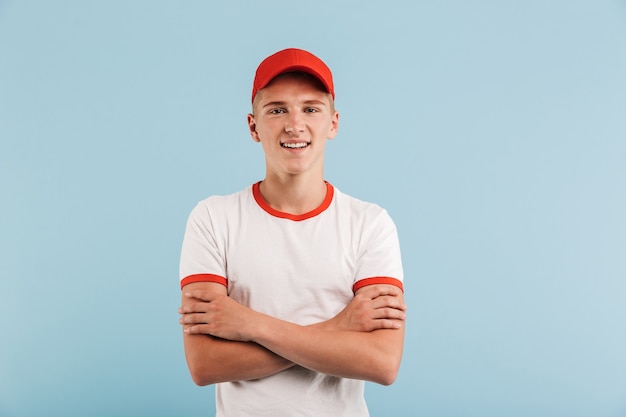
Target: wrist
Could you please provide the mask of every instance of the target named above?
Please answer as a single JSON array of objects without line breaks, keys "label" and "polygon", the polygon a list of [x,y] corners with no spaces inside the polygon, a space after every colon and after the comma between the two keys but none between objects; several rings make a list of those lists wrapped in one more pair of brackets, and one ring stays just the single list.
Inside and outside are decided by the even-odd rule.
[{"label": "wrist", "polygon": [[268,340],[272,338],[273,333],[276,333],[277,330],[273,329],[272,320],[278,320],[270,316],[252,310],[253,314],[247,322],[246,331],[249,341],[263,345]]},{"label": "wrist", "polygon": [[320,322],[316,323],[306,326],[307,327],[318,330],[328,331],[337,330],[337,326],[335,324],[335,318],[332,318],[325,321]]}]

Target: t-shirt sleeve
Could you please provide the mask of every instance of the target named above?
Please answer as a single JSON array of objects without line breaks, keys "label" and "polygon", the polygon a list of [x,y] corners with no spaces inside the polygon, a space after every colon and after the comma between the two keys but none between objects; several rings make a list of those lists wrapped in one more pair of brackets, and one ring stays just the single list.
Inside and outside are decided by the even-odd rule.
[{"label": "t-shirt sleeve", "polygon": [[210,210],[206,202],[201,202],[193,209],[188,218],[182,245],[179,269],[179,276],[181,288],[188,284],[195,282],[216,282],[227,286],[224,251],[220,249],[220,243],[216,237]]},{"label": "t-shirt sleeve", "polygon": [[374,217],[366,222],[359,251],[357,269],[353,291],[368,285],[381,284],[387,284],[394,285],[404,290],[404,281],[399,240],[395,224],[386,210],[382,210]]}]

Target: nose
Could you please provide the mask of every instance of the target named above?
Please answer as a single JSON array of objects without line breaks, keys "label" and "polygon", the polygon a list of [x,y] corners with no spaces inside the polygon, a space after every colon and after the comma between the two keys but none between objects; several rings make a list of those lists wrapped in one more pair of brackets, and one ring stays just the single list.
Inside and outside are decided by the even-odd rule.
[{"label": "nose", "polygon": [[290,113],[285,122],[285,132],[293,135],[297,135],[305,131],[304,122],[302,114],[298,112]]}]

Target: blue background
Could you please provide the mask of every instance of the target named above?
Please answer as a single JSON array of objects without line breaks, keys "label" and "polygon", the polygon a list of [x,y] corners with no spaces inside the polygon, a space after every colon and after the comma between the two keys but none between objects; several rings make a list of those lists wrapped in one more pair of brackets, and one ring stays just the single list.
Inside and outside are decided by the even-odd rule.
[{"label": "blue background", "polygon": [[187,374],[176,310],[179,304],[178,258],[186,216],[197,201],[211,194],[232,193],[264,177],[262,149],[250,139],[245,122],[253,73],[260,59],[281,48],[297,46],[319,54],[334,71],[341,117],[339,135],[327,148],[326,178],[343,191],[386,207],[398,225],[403,252],[410,317],[401,374],[392,387],[366,385],[372,416],[626,416],[626,1],[597,0],[316,2],[172,1],[2,1],[0,6],[0,416],[158,416],[213,415],[213,387],[196,388]]}]

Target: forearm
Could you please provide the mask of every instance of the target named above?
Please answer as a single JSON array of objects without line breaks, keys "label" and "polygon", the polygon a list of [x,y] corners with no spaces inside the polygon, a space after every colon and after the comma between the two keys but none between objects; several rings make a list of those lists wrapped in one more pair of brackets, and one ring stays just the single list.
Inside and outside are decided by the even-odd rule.
[{"label": "forearm", "polygon": [[184,328],[185,346],[188,364],[194,381],[200,385],[218,382],[256,379],[275,374],[296,364],[315,371],[337,376],[367,380],[388,385],[395,380],[401,360],[404,334],[405,305],[400,290],[383,286],[374,286],[369,289],[361,289],[350,303],[339,314],[327,321],[308,326],[301,326],[257,312],[238,303],[222,293],[207,291],[192,291],[184,295],[180,321]]},{"label": "forearm", "polygon": [[[254,380],[272,375],[291,367],[296,363],[304,367],[328,374],[385,383],[385,376],[397,372],[393,357],[386,356],[384,346],[377,346],[373,333],[338,331],[331,331],[326,322],[304,327],[285,322],[286,326],[292,329],[296,337],[268,338],[266,347],[258,343],[231,341],[207,335],[197,334],[184,335],[185,353],[190,373],[194,383],[201,386],[230,381]],[[340,348],[342,345],[351,349]],[[363,367],[363,362],[369,366]]]},{"label": "forearm", "polygon": [[[293,364],[256,343],[232,341],[211,336],[207,334],[191,334],[187,332],[190,326],[181,320],[183,327],[183,339],[186,359],[191,376],[194,382],[199,385],[207,385],[220,382],[250,380],[261,378],[271,375],[293,366]],[[189,291],[196,289],[204,290],[208,294],[226,294],[226,289],[222,285],[213,283],[193,283],[186,287],[182,297],[182,306],[180,312],[195,305],[199,311],[205,310],[208,306],[184,295]]]},{"label": "forearm", "polygon": [[401,361],[404,332],[404,327],[397,329],[382,329],[370,332],[328,330],[325,326],[301,326],[267,316],[261,315],[257,322],[257,326],[252,338],[255,342],[287,360],[312,370],[341,377],[366,380],[386,385],[391,384],[396,378]]},{"label": "forearm", "polygon": [[251,380],[269,376],[293,366],[293,363],[275,354],[264,347],[252,342],[239,342],[226,340],[202,334],[193,335],[185,334],[184,340],[186,360],[193,380],[197,385],[207,385],[221,382]]}]

